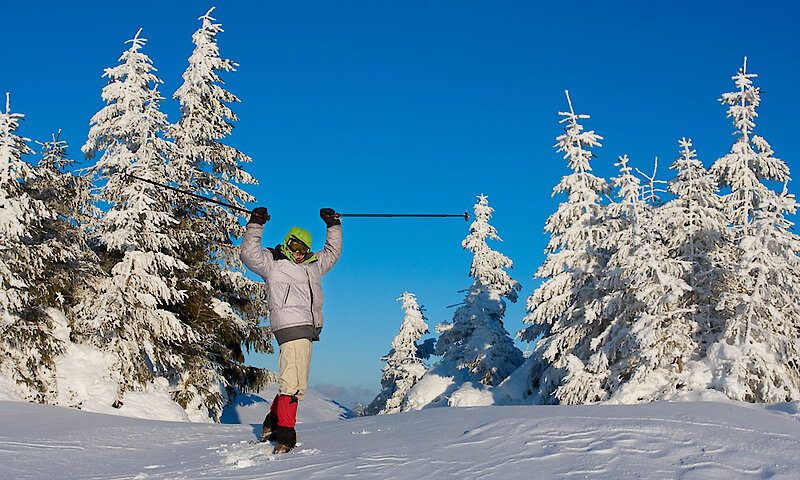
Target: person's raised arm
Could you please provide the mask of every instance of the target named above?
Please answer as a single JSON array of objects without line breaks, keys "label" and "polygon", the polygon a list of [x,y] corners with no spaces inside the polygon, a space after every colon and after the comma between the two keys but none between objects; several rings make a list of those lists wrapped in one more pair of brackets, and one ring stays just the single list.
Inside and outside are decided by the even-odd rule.
[{"label": "person's raised arm", "polygon": [[339,259],[342,248],[342,229],[341,222],[334,209],[327,208],[320,209],[320,216],[327,226],[326,237],[326,241],[323,250],[317,254],[320,262],[320,267],[323,275],[331,269]]},{"label": "person's raised arm", "polygon": [[267,273],[273,261],[272,256],[267,250],[263,249],[261,240],[265,223],[270,219],[267,209],[264,207],[258,207],[252,211],[250,219],[247,224],[243,238],[240,254],[240,258],[243,264],[253,272],[264,277]]}]

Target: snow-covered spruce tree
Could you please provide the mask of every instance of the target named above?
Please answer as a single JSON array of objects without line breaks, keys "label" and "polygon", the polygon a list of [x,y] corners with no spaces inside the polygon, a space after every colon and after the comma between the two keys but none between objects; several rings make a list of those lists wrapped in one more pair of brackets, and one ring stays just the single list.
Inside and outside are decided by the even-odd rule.
[{"label": "snow-covered spruce tree", "polygon": [[44,312],[47,289],[42,277],[45,261],[42,250],[35,242],[44,229],[44,223],[56,217],[43,202],[32,197],[24,188],[24,184],[35,177],[34,167],[23,160],[23,156],[33,154],[28,144],[29,139],[15,134],[24,115],[10,112],[10,96],[7,92],[5,111],[0,113],[0,375],[10,377],[18,386],[17,394],[32,401],[45,402],[53,399],[55,378],[53,358],[60,350],[59,342],[52,336],[52,323]]},{"label": "snow-covered spruce tree", "polygon": [[456,311],[451,322],[437,325],[436,330],[440,335],[436,343],[436,354],[444,356],[440,362],[454,364],[457,369],[469,372],[469,380],[490,386],[497,385],[523,362],[522,352],[514,346],[513,341],[503,325],[506,304],[505,299],[515,303],[520,284],[510,276],[506,270],[512,268],[513,262],[503,254],[492,249],[487,243],[487,239],[502,241],[495,228],[488,223],[494,210],[488,204],[488,196],[480,195],[474,207],[475,218],[470,227],[470,232],[462,243],[462,247],[474,253],[469,273],[474,280],[473,284],[467,289],[464,302]]},{"label": "snow-covered spruce tree", "polygon": [[77,309],[78,319],[74,333],[111,354],[114,359],[113,369],[109,374],[119,387],[114,405],[121,405],[124,392],[141,389],[156,377],[174,377],[187,367],[178,350],[178,345],[186,343],[202,348],[193,330],[180,322],[176,314],[166,308],[185,300],[185,293],[178,289],[174,277],[176,272],[185,269],[186,265],[174,256],[177,242],[168,231],[177,222],[174,209],[165,190],[133,177],[163,183],[172,177],[166,162],[173,146],[162,137],[168,125],[165,115],[158,110],[162,98],[157,87],[161,81],[155,74],[152,62],[141,50],[146,40],[139,36],[141,29],[130,42],[130,48],[122,54],[119,65],[104,71],[110,82],[103,88],[102,97],[107,104],[92,119],[88,139],[82,150],[89,160],[102,153],[94,165],[87,169],[86,175],[100,182],[95,201],[108,206],[107,211],[89,225],[98,244],[105,276],[98,277],[92,286],[94,293],[86,297]]},{"label": "snow-covered spruce tree", "polygon": [[[256,180],[242,168],[242,164],[251,162],[251,158],[233,147],[222,143],[222,139],[231,134],[234,122],[239,120],[227,104],[240,101],[237,97],[223,88],[219,74],[224,71],[235,71],[236,63],[220,57],[215,35],[223,30],[211,15],[213,8],[200,18],[202,25],[193,35],[194,50],[189,59],[189,65],[183,76],[184,82],[173,96],[181,105],[181,119],[169,130],[176,144],[174,159],[172,163],[178,187],[238,206],[254,201],[253,197],[240,188],[240,184],[257,184]],[[192,200],[182,197],[178,199],[182,214],[190,214],[194,221],[193,229],[185,229],[184,235],[190,235],[189,230],[194,230],[193,237],[183,240],[190,245],[212,241],[214,257],[228,265],[239,265],[236,250],[231,241],[231,237],[241,237],[243,230],[236,215],[226,208],[212,204],[199,205]]]},{"label": "snow-covered spruce tree", "polygon": [[[591,356],[584,370],[570,372],[578,381],[570,399],[576,403],[610,399],[624,404],[668,398],[678,391],[691,388],[691,371],[683,365],[701,358],[705,347],[700,345],[715,322],[711,308],[712,284],[720,273],[715,260],[725,219],[720,209],[715,183],[696,158],[690,141],[681,141],[682,154],[671,167],[679,171],[669,188],[676,198],[661,206],[648,204],[644,197],[654,199],[654,177],[648,177],[648,187],[642,189],[638,178],[632,176],[627,157],[620,158],[621,174],[613,180],[621,200],[607,207],[607,221],[613,229],[602,246],[611,254],[599,288],[604,292],[601,331],[590,343]],[[562,385],[556,395],[564,394]]]},{"label": "snow-covered spruce tree", "polygon": [[[630,264],[628,260],[641,241],[638,218],[652,207],[643,200],[643,191],[640,178],[634,175],[628,157],[624,154],[615,165],[619,167],[620,175],[611,179],[618,201],[612,201],[605,209],[605,223],[608,233],[601,243],[601,248],[610,257],[598,285],[603,292],[601,315],[606,327],[624,323],[621,313],[625,307],[625,296],[629,291],[624,279],[624,273]],[[608,330],[602,335],[608,335]]]},{"label": "snow-covered spruce tree", "polygon": [[[794,197],[785,192],[789,178],[789,167],[775,155],[765,138],[753,134],[757,108],[761,101],[759,88],[753,85],[755,74],[747,72],[747,58],[743,66],[734,78],[737,90],[723,95],[720,102],[728,106],[728,116],[732,117],[738,136],[729,154],[717,160],[711,169],[723,187],[730,187],[730,193],[724,197],[727,210],[732,220],[738,247],[738,260],[717,308],[726,314],[725,329],[719,341],[709,349],[708,358],[714,370],[714,386],[733,399],[754,402],[792,401],[800,399],[800,368],[798,364],[800,339],[800,295],[797,290],[800,279],[800,263],[798,259],[799,238],[790,231],[791,223],[784,216],[797,210]],[[784,182],[784,191],[778,194],[762,181]]]},{"label": "snow-covered spruce tree", "polygon": [[741,258],[736,270],[741,291],[725,293],[719,307],[734,312],[727,322],[723,338],[709,349],[709,359],[714,366],[715,386],[732,399],[754,402],[797,401],[800,397],[800,303],[796,289],[800,282],[800,261],[797,256],[800,251],[800,239],[789,230],[794,225],[785,218],[786,213],[796,213],[797,205],[794,196],[784,193],[762,199],[749,226],[749,233],[740,240]]},{"label": "snow-covered spruce tree", "polygon": [[752,73],[747,73],[747,58],[745,58],[744,65],[733,78],[737,90],[722,95],[720,102],[728,107],[728,117],[733,119],[737,137],[729,153],[716,161],[709,171],[718,179],[719,186],[730,187],[730,193],[724,197],[725,206],[734,226],[739,230],[739,238],[747,234],[752,222],[755,210],[760,207],[760,202],[776,194],[760,181],[765,180],[786,183],[789,179],[789,168],[783,161],[775,157],[772,149],[765,139],[753,133],[757,114],[756,110],[760,104],[760,89],[752,84],[757,75]]},{"label": "snow-covered spruce tree", "polygon": [[[193,35],[194,50],[189,59],[189,65],[183,76],[184,82],[173,96],[181,105],[181,119],[169,130],[176,144],[174,159],[172,163],[178,187],[238,206],[254,201],[253,197],[240,188],[239,184],[257,184],[256,180],[242,168],[242,164],[251,162],[251,158],[233,147],[222,143],[222,139],[231,134],[234,122],[239,120],[227,104],[240,101],[237,97],[223,88],[219,74],[224,71],[235,71],[236,63],[220,57],[215,35],[223,30],[210,16],[213,8],[200,18],[202,25]],[[236,250],[231,241],[231,237],[241,237],[243,229],[237,216],[227,208],[212,204],[199,205],[194,201],[185,197],[176,198],[183,213],[193,219],[193,229],[185,229],[184,235],[193,235],[183,241],[190,245],[212,241],[214,256],[226,264],[239,266]]]},{"label": "snow-covered spruce tree", "polygon": [[513,345],[513,341],[503,326],[506,300],[516,301],[520,284],[511,278],[506,269],[512,268],[513,262],[507,257],[488,246],[487,239],[502,241],[495,228],[488,223],[494,210],[488,204],[488,197],[480,195],[474,207],[475,218],[470,227],[470,232],[462,243],[462,247],[474,253],[469,274],[475,280],[467,290],[464,301],[454,314],[452,321],[437,325],[436,330],[440,335],[436,342],[435,354],[443,356],[417,384],[407,396],[407,410],[417,410],[429,405],[469,406],[489,403],[491,395],[490,389],[500,383],[524,361],[523,353]]},{"label": "snow-covered spruce tree", "polygon": [[[176,255],[188,268],[176,273],[179,288],[186,292],[186,299],[174,310],[181,320],[192,327],[207,348],[186,352],[189,358],[176,400],[186,408],[198,393],[214,406],[213,415],[219,416],[233,389],[218,390],[219,384],[244,390],[259,390],[271,376],[268,371],[244,365],[243,347],[264,353],[272,353],[268,329],[258,325],[267,314],[263,284],[244,277],[233,238],[242,237],[243,230],[238,217],[228,209],[215,204],[199,203],[189,196],[177,195],[172,199],[176,206],[178,223],[171,230],[178,245]],[[220,141],[231,133],[236,116],[227,105],[239,100],[222,87],[221,71],[235,71],[236,63],[220,57],[215,35],[223,30],[211,15],[213,8],[200,18],[202,25],[193,35],[194,51],[189,58],[189,65],[183,76],[184,82],[173,96],[181,105],[181,119],[170,128],[170,136],[176,140],[171,162],[174,181],[180,189],[238,206],[255,200],[237,185],[257,183],[240,165],[251,161],[247,155]]]},{"label": "snow-covered spruce tree", "polygon": [[[683,299],[684,308],[691,308],[688,322],[694,325],[699,357],[705,357],[707,347],[716,340],[722,330],[724,321],[716,309],[719,299],[720,287],[726,275],[723,263],[730,258],[732,242],[729,237],[728,218],[725,214],[716,179],[702,165],[697,157],[691,141],[684,138],[679,143],[681,154],[670,167],[677,173],[670,183],[669,190],[675,197],[660,208],[660,215],[664,220],[665,233],[664,238],[670,257],[687,262],[691,267],[684,279],[691,289],[688,298]],[[682,362],[686,362],[690,357],[682,357]]]},{"label": "snow-covered spruce tree", "polygon": [[420,346],[417,342],[423,334],[428,333],[428,327],[422,309],[413,293],[405,292],[398,300],[402,302],[402,307],[405,313],[399,332],[392,342],[392,347],[388,354],[381,359],[386,363],[383,369],[381,384],[383,389],[365,409],[364,414],[370,415],[396,413],[402,411],[407,393],[427,371],[422,359],[429,357],[429,352],[425,351],[429,341]]},{"label": "snow-covered spruce tree", "polygon": [[[602,291],[597,287],[609,255],[600,245],[608,233],[600,198],[611,191],[607,181],[592,174],[589,161],[593,155],[589,149],[600,145],[601,137],[592,131],[586,131],[578,121],[590,116],[575,114],[567,92],[570,112],[559,112],[564,117],[560,123],[567,122],[566,132],[557,138],[557,152],[563,152],[572,173],[564,177],[554,189],[553,195],[566,191],[568,198],[547,221],[544,228],[551,236],[546,249],[547,257],[534,276],[545,280],[527,300],[528,313],[522,321],[531,325],[517,334],[522,340],[536,343],[535,350],[527,362],[530,372],[530,402],[548,404],[568,401],[581,387],[579,378],[591,356],[589,340],[597,336],[600,325]],[[558,395],[556,390],[563,385],[568,376],[568,383],[579,382],[573,386],[565,386]]]},{"label": "snow-covered spruce tree", "polygon": [[46,220],[36,242],[40,249],[43,263],[42,278],[47,280],[41,282],[43,303],[59,310],[68,317],[90,280],[99,274],[98,258],[90,247],[88,237],[83,226],[97,213],[90,194],[91,183],[87,178],[74,175],[66,170],[75,163],[67,155],[67,143],[59,139],[60,131],[47,142],[35,142],[41,146],[41,156],[34,177],[24,185],[33,197],[41,201],[54,216]]},{"label": "snow-covered spruce tree", "polygon": [[555,390],[569,399],[573,403],[589,403],[606,400],[619,384],[613,382],[620,376],[619,367],[630,353],[627,342],[633,317],[630,307],[632,292],[629,287],[629,279],[626,274],[630,267],[633,254],[642,242],[638,218],[651,207],[644,201],[640,179],[634,175],[627,155],[619,157],[617,165],[621,174],[611,179],[618,201],[612,201],[604,210],[604,224],[607,231],[598,248],[609,257],[603,271],[598,277],[597,286],[602,297],[600,313],[597,319],[596,335],[583,341],[589,341],[588,358],[582,368],[576,361],[579,357],[571,357],[566,361],[574,363],[563,384]]},{"label": "snow-covered spruce tree", "polygon": [[695,310],[689,300],[690,287],[684,279],[690,275],[691,266],[688,262],[672,257],[667,247],[666,239],[671,233],[662,207],[646,209],[633,220],[633,246],[626,259],[617,254],[610,264],[623,267],[622,282],[628,290],[623,298],[623,307],[618,314],[627,324],[627,335],[623,338],[617,336],[619,343],[613,346],[618,353],[609,367],[610,372],[606,386],[612,400],[624,403],[631,403],[664,399],[686,386],[688,373],[682,369],[682,358],[694,358],[697,350],[693,335],[696,329],[691,315]]}]

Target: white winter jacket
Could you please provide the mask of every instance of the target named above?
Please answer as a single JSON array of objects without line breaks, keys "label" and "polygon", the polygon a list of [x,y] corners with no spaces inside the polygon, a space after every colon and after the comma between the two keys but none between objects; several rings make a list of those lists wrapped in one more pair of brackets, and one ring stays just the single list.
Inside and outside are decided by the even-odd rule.
[{"label": "white winter jacket", "polygon": [[319,330],[323,327],[323,297],[320,279],[332,268],[339,258],[342,247],[342,225],[334,225],[327,228],[325,244],[323,250],[314,253],[318,260],[298,265],[274,249],[266,248],[262,249],[262,235],[264,226],[256,223],[249,223],[246,228],[241,248],[240,258],[246,267],[263,278],[267,285],[270,326],[273,331],[299,326],[310,325]]}]

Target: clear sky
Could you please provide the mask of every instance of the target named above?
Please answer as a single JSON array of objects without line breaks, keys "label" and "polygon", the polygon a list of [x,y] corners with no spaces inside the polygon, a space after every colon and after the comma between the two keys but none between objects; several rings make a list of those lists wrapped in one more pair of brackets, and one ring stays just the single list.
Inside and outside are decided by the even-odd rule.
[{"label": "clear sky", "polygon": [[[551,189],[568,170],[552,146],[562,130],[557,112],[568,109],[563,90],[568,89],[577,113],[592,115],[584,124],[605,138],[592,167],[599,176],[614,176],[617,157],[628,153],[633,165],[649,173],[657,156],[661,179],[668,179],[680,137],[691,137],[706,167],[729,150],[734,129],[717,99],[734,86],[731,80],[745,57],[764,92],[756,129],[793,171],[800,167],[795,153],[797,113],[800,109],[800,40],[796,28],[800,7],[788,1],[667,2],[397,1],[143,1],[135,2],[14,2],[3,7],[0,41],[0,92],[10,91],[12,110],[27,116],[19,133],[42,142],[59,128],[73,158],[80,159],[91,116],[102,107],[103,68],[114,66],[139,27],[148,41],[143,51],[152,58],[162,81],[163,108],[172,122],[178,119],[178,107],[172,99],[192,50],[191,36],[204,13],[216,3],[215,17],[226,31],[217,36],[222,55],[241,64],[238,71],[224,75],[227,87],[243,101],[232,107],[241,119],[228,142],[254,158],[247,169],[261,184],[248,189],[273,216],[265,231],[265,246],[279,243],[291,225],[307,227],[320,248],[325,229],[318,208],[331,207],[341,212],[460,213],[471,209],[478,194],[486,194],[496,211],[492,222],[505,242],[491,244],[516,262],[511,275],[522,283],[521,301],[508,307],[505,325],[512,335],[523,327],[524,301],[538,284],[531,278],[544,257],[544,223],[562,197],[551,198]],[[470,255],[460,247],[469,225],[460,219],[344,219],[344,255],[324,281],[326,327],[313,357],[311,383],[378,392],[382,361],[403,317],[397,297],[410,290],[426,308],[430,327],[449,319],[468,285]],[[276,369],[277,358],[251,357],[252,363]]]}]

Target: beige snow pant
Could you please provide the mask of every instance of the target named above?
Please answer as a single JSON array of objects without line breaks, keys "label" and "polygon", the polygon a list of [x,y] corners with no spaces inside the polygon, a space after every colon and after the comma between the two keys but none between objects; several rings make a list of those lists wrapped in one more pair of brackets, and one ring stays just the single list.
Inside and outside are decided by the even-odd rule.
[{"label": "beige snow pant", "polygon": [[280,345],[279,362],[279,394],[283,395],[296,396],[298,400],[303,400],[308,382],[312,349],[312,342],[307,339],[298,339],[286,342]]}]

